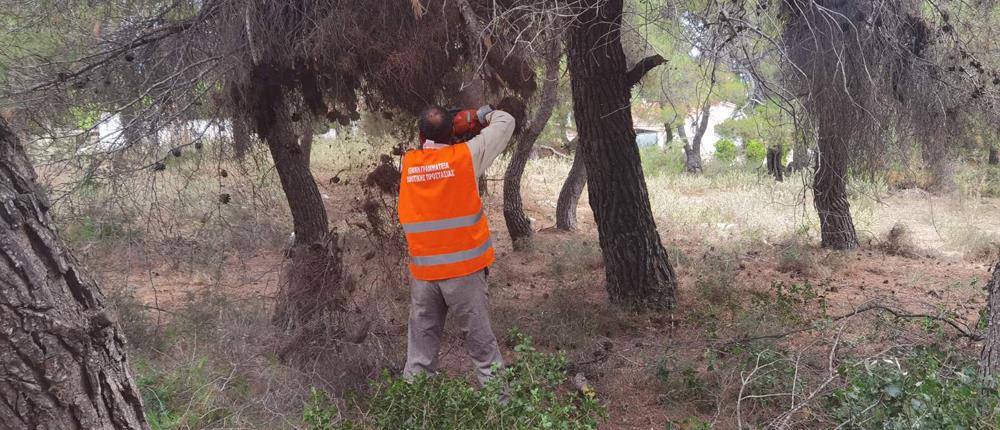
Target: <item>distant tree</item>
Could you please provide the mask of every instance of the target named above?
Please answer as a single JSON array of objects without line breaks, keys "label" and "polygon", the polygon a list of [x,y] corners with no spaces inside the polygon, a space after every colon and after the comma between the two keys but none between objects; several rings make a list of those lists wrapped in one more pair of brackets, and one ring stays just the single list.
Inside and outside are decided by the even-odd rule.
[{"label": "distant tree", "polygon": [[49,212],[49,203],[40,186],[35,182],[36,174],[27,156],[4,119],[0,119],[0,213],[4,226],[0,236],[0,321],[3,331],[0,354],[4,375],[0,380],[0,417],[5,428],[46,429],[147,429],[148,425],[144,416],[141,395],[130,373],[125,339],[114,318],[106,308],[105,299],[95,283],[87,277],[56,234]]},{"label": "distant tree", "polygon": [[562,44],[560,38],[552,34],[546,52],[545,71],[541,94],[533,116],[528,124],[522,127],[522,131],[516,138],[515,150],[504,176],[503,193],[503,211],[505,222],[515,250],[525,249],[533,233],[531,223],[524,211],[521,193],[521,181],[526,164],[532,153],[534,145],[548,123],[558,101],[559,77],[560,61],[562,57]]},{"label": "distant tree", "polygon": [[579,199],[587,183],[586,166],[582,154],[577,150],[574,155],[571,167],[558,196],[556,211],[556,228],[567,231],[573,231],[578,228],[577,217],[577,210]]}]

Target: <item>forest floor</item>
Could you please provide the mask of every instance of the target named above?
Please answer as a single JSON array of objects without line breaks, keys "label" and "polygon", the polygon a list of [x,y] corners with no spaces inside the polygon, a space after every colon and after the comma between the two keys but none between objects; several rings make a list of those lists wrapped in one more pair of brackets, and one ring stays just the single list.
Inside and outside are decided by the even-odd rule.
[{"label": "forest floor", "polygon": [[[791,421],[822,422],[822,408],[803,399],[842,363],[868,358],[889,358],[894,348],[943,339],[971,358],[979,346],[929,318],[899,319],[877,309],[838,318],[875,304],[904,313],[935,316],[974,328],[985,303],[984,286],[1000,235],[1000,199],[980,197],[963,188],[947,194],[857,186],[852,203],[863,247],[855,251],[831,251],[818,248],[817,222],[801,175],[792,175],[783,183],[741,168],[697,178],[669,173],[649,176],[650,199],[661,235],[678,275],[678,307],[673,311],[635,315],[608,305],[596,228],[584,194],[578,212],[579,232],[553,230],[556,195],[569,167],[568,159],[548,158],[531,161],[523,185],[526,211],[537,229],[529,249],[514,253],[504,225],[500,182],[491,179],[485,201],[498,257],[489,277],[495,331],[500,338],[514,328],[530,336],[542,350],[566,352],[573,371],[585,374],[610,409],[606,429],[662,429],[670,421],[680,428],[735,428],[744,423],[767,423],[793,410]],[[361,209],[366,198],[363,180],[366,168],[336,149],[319,150],[313,165],[333,224],[341,231],[357,295],[348,308],[376,320],[362,345],[312,362],[313,366],[339,368],[336,372],[289,370],[276,364],[288,342],[268,338],[267,313],[278,286],[289,224],[278,199],[225,216],[225,247],[206,246],[215,235],[209,227],[170,230],[157,238],[107,245],[79,239],[73,245],[118,303],[123,320],[128,335],[139,356],[139,373],[163,386],[187,378],[148,368],[172,361],[175,368],[210,356],[205,384],[241,380],[249,394],[234,394],[226,387],[212,400],[189,394],[187,402],[215,402],[252,417],[229,425],[294,426],[308,385],[355,389],[360,383],[330,380],[347,375],[374,378],[384,368],[397,373],[404,360],[407,292],[397,236],[378,237]],[[442,352],[445,372],[469,376],[470,366],[457,331],[449,326]],[[163,338],[169,322],[188,317],[192,323]],[[770,373],[766,385],[755,379],[768,366],[794,373]],[[502,177],[502,164],[491,169],[491,177]],[[254,397],[243,407],[233,397]],[[255,193],[276,192],[273,184]],[[791,395],[782,394],[791,380]],[[282,392],[274,386],[295,385]],[[505,342],[504,357],[513,355]],[[190,393],[207,391],[194,385]]]}]

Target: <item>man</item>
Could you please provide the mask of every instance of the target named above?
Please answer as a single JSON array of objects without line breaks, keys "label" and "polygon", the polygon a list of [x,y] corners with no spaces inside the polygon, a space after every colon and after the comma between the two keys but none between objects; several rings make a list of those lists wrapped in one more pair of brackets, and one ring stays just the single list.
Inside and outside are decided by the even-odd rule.
[{"label": "man", "polygon": [[[452,114],[436,105],[424,111],[418,119],[423,148],[409,151],[403,157],[398,211],[409,248],[411,279],[411,300],[408,333],[408,349],[404,375],[410,377],[419,373],[433,373],[437,370],[440,339],[447,312],[452,311],[465,337],[467,350],[473,361],[479,383],[484,384],[492,375],[493,365],[502,366],[502,360],[497,341],[490,325],[486,270],[495,259],[487,221],[483,213],[477,181],[505,148],[513,133],[515,122],[512,116],[489,106]],[[468,141],[452,142],[476,133]]]}]

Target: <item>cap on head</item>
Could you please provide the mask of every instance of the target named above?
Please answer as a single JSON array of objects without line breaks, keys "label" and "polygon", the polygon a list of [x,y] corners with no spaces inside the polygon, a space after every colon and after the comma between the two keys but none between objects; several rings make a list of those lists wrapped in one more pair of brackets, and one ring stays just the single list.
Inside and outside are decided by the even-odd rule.
[{"label": "cap on head", "polygon": [[452,133],[453,119],[447,110],[439,106],[431,106],[420,113],[418,121],[418,127],[422,135],[426,138],[438,143],[449,143]]}]

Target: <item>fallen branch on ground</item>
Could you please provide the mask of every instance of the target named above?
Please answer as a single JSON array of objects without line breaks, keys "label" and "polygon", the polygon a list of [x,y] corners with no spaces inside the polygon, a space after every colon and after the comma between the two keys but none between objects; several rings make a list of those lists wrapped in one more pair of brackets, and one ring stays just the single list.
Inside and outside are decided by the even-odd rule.
[{"label": "fallen branch on ground", "polygon": [[[884,311],[898,318],[914,319],[915,318],[924,318],[942,322],[948,324],[958,332],[960,337],[968,338],[973,341],[979,341],[983,339],[983,336],[974,332],[966,327],[962,327],[959,323],[947,318],[935,315],[908,313],[879,304],[867,303],[851,312],[841,315],[822,320],[824,322],[835,322],[871,311]],[[738,344],[742,344],[758,340],[775,339],[780,339],[791,335],[814,330],[821,328],[820,323],[815,323],[808,326],[798,328],[782,332],[766,335],[733,339],[724,342],[722,346],[723,348]]]}]

